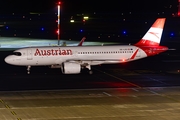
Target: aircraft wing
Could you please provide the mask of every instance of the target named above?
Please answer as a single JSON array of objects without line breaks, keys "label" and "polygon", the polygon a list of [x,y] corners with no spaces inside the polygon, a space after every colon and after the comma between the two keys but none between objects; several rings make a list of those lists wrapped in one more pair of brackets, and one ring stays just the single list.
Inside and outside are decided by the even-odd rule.
[{"label": "aircraft wing", "polygon": [[123,62],[127,62],[128,60],[129,59],[124,60],[126,59],[108,59],[110,60],[106,59],[107,60],[102,59],[101,61],[101,59],[93,60],[95,59],[91,60],[80,60],[76,59],[78,60],[67,60],[64,62],[68,62],[75,63],[85,66],[83,65],[87,66],[85,65],[97,65],[107,63],[112,63]]}]

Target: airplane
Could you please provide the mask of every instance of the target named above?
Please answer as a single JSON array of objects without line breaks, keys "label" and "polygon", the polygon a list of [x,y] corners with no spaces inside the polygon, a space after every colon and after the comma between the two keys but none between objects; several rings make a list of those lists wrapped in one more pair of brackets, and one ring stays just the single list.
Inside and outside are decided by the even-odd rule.
[{"label": "airplane", "polygon": [[77,74],[81,73],[83,69],[87,69],[90,75],[91,74],[92,74],[91,66],[95,65],[108,64],[116,64],[121,63],[128,62],[141,59],[147,57],[159,54],[168,50],[168,47],[164,46],[161,46],[160,43],[165,22],[166,18],[158,18],[153,24],[142,38],[136,43],[132,45],[119,45],[97,46],[57,46],[37,47],[25,48],[19,49],[14,51],[13,54],[8,56],[4,59],[6,63],[13,65],[22,66],[26,66],[27,68],[27,73],[30,74],[30,70],[31,66],[50,66],[50,68],[59,68],[63,74]]}]

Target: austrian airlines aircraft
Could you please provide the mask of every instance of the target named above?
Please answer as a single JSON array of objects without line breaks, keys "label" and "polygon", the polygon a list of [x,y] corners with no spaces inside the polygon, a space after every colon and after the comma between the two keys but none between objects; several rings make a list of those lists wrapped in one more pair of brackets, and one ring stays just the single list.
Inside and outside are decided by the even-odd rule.
[{"label": "austrian airlines aircraft", "polygon": [[82,69],[86,68],[88,69],[90,74],[92,74],[91,67],[92,65],[107,64],[111,64],[128,62],[155,55],[165,51],[169,49],[165,46],[159,46],[164,26],[165,20],[165,18],[158,18],[147,32],[140,41],[133,45],[125,45],[103,46],[69,46],[39,47],[34,47],[24,48],[17,50],[15,50],[13,55],[10,55],[5,58],[5,62],[9,64],[21,66],[27,66],[27,70],[29,75],[31,66],[50,66],[50,68],[61,68],[62,73],[67,74],[76,74],[81,73]]}]

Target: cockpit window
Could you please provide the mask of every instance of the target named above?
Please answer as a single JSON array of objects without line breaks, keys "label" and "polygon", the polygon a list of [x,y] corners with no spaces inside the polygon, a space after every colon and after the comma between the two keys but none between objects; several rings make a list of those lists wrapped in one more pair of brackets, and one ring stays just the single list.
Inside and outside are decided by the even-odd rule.
[{"label": "cockpit window", "polygon": [[22,55],[21,52],[13,52],[13,54],[17,56],[21,56]]}]

